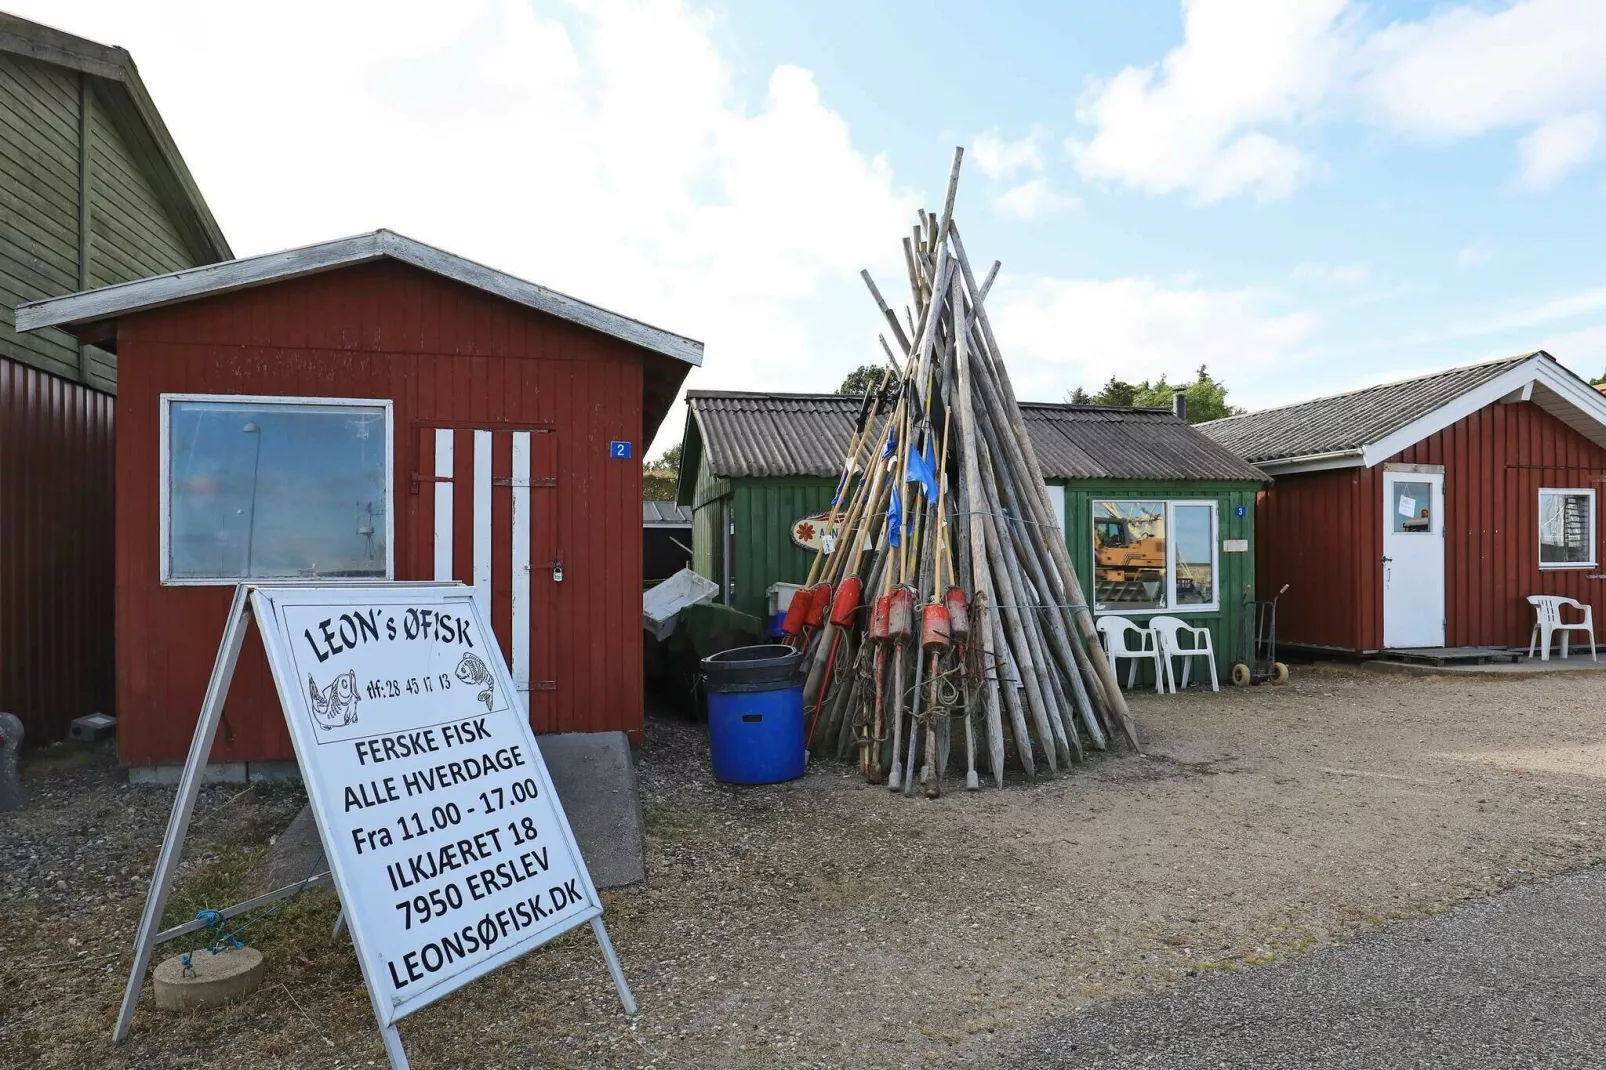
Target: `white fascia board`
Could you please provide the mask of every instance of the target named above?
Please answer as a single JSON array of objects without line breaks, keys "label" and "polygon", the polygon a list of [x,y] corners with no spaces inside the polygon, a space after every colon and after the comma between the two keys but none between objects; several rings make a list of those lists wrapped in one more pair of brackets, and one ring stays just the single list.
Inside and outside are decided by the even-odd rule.
[{"label": "white fascia board", "polygon": [[1362,450],[1350,450],[1265,461],[1254,462],[1254,466],[1274,477],[1284,475],[1363,466]]},{"label": "white fascia board", "polygon": [[1562,368],[1550,358],[1537,355],[1530,359],[1364,448],[1364,464],[1369,467],[1380,463],[1420,441],[1489,405],[1515,395],[1524,400],[1532,400],[1534,386],[1537,382],[1595,422],[1601,428],[1596,440],[1606,444],[1606,397]]},{"label": "white fascia board", "polygon": [[700,367],[704,348],[701,342],[676,335],[391,232],[382,230],[316,245],[213,264],[70,295],[25,303],[17,307],[16,327],[18,331],[87,323],[318,272],[388,257],[580,325],[659,354]]},{"label": "white fascia board", "polygon": [[17,307],[15,327],[19,332],[106,319],[128,312],[152,309],[204,296],[227,293],[283,278],[289,278],[379,258],[377,234],[365,234],[285,251],[200,266],[158,276],[119,283],[79,293],[23,303]]},{"label": "white fascia board", "polygon": [[1380,439],[1363,447],[1363,462],[1366,467],[1374,466],[1445,428],[1521,389],[1543,375],[1543,366],[1550,363],[1544,356],[1535,357],[1468,391]]}]

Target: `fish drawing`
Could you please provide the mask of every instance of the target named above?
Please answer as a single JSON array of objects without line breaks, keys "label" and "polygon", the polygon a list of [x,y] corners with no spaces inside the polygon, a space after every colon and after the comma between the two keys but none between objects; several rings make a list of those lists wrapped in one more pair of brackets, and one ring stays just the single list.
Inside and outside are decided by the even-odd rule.
[{"label": "fish drawing", "polygon": [[310,700],[315,722],[320,728],[326,731],[356,722],[359,697],[354,669],[337,677],[326,687],[321,690],[310,674],[308,679]]},{"label": "fish drawing", "polygon": [[493,710],[494,681],[488,668],[482,660],[471,654],[464,654],[456,667],[455,674],[460,681],[471,686],[485,685],[476,697],[486,705],[488,712]]}]

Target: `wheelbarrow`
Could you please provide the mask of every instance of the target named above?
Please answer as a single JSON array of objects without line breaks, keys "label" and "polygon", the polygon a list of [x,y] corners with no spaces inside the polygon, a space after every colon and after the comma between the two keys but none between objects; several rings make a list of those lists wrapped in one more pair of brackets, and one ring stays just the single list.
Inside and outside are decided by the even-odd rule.
[{"label": "wheelbarrow", "polygon": [[1267,682],[1277,685],[1287,684],[1289,677],[1288,666],[1277,659],[1277,640],[1276,613],[1278,600],[1290,585],[1285,583],[1270,600],[1254,600],[1250,586],[1245,589],[1242,637],[1240,648],[1241,660],[1232,667],[1231,681],[1234,686],[1256,685]]}]

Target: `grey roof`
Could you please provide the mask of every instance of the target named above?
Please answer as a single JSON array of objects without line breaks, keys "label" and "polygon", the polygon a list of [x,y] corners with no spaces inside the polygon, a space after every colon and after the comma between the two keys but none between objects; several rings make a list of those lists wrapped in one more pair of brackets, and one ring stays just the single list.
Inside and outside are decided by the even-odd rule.
[{"label": "grey roof", "polygon": [[21,331],[57,326],[84,327],[124,315],[385,258],[396,260],[592,329],[640,347],[697,366],[702,363],[703,344],[498,271],[383,228],[347,238],[120,283],[72,295],[28,302],[18,306],[15,326]]},{"label": "grey roof", "polygon": [[692,508],[679,506],[672,501],[656,500],[643,500],[643,522],[645,527],[690,527],[693,521]]},{"label": "grey roof", "polygon": [[[1266,482],[1266,475],[1182,422],[1170,410],[1025,403],[1021,409],[1046,479],[1168,479]],[[832,394],[768,394],[688,390],[686,400],[714,476],[729,478],[805,476],[832,477],[839,475],[860,403],[858,398]]]},{"label": "grey roof", "polygon": [[103,45],[0,11],[0,51],[81,72],[96,87],[114,126],[142,165],[197,261],[204,263],[229,259],[233,254],[174,141],[144,85],[130,54],[123,48]]},{"label": "grey roof", "polygon": [[1543,353],[1537,352],[1463,367],[1201,424],[1197,428],[1217,442],[1252,462],[1266,462],[1354,451],[1379,440],[1480,386]]}]

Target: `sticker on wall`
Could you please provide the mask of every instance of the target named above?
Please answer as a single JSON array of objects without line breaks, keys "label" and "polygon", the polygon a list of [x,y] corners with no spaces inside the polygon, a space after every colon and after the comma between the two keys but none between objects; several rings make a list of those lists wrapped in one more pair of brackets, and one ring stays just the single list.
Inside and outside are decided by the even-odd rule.
[{"label": "sticker on wall", "polygon": [[790,534],[793,544],[804,550],[815,551],[823,548],[827,554],[835,547],[827,544],[826,530],[830,519],[830,513],[823,512],[801,517],[792,525]]},{"label": "sticker on wall", "polygon": [[1234,510],[1237,517],[1242,518],[1246,516],[1247,510],[1244,505],[1237,505]]}]

